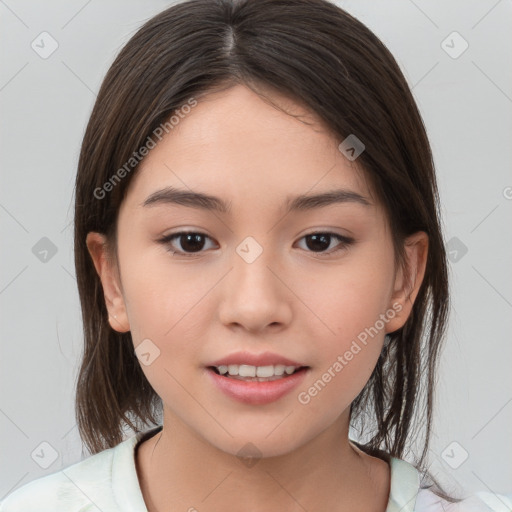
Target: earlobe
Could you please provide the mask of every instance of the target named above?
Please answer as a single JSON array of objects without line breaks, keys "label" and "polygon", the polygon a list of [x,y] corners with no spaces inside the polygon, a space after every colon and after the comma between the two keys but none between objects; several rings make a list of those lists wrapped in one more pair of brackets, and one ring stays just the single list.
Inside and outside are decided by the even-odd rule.
[{"label": "earlobe", "polygon": [[425,232],[421,231],[408,237],[404,245],[405,253],[405,267],[399,268],[396,274],[393,293],[390,302],[389,306],[399,313],[387,324],[386,333],[391,333],[401,328],[406,322],[411,312],[425,275],[428,250],[428,236]]},{"label": "earlobe", "polygon": [[104,296],[108,313],[108,318],[110,326],[115,330],[119,332],[126,332],[130,330],[124,299],[119,281],[118,273],[116,271],[115,264],[109,256],[107,240],[104,234],[93,232],[89,232],[86,238],[86,244],[103,287]]}]

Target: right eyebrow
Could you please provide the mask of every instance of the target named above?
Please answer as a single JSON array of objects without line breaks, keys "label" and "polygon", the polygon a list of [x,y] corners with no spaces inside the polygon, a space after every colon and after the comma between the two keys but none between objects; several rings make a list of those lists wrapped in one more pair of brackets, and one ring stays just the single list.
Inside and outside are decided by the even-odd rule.
[{"label": "right eyebrow", "polygon": [[209,195],[204,193],[179,189],[170,186],[157,191],[148,196],[142,204],[143,207],[148,207],[160,204],[174,204],[211,211],[214,210],[223,213],[230,213],[231,209],[231,202],[227,202],[217,197]]}]

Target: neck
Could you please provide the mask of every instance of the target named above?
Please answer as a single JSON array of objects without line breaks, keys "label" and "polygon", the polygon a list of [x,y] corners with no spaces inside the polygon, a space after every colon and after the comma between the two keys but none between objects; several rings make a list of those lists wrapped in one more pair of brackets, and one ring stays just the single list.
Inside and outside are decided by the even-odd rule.
[{"label": "neck", "polygon": [[211,512],[230,510],[261,511],[302,511],[314,512],[328,509],[339,512],[365,510],[385,512],[388,500],[390,484],[389,465],[385,461],[366,455],[348,439],[348,417],[343,416],[318,436],[289,453],[278,456],[258,458],[244,458],[229,454],[212,445],[193,432],[177,418],[165,412],[163,430],[139,445],[136,455],[136,465],[142,492],[149,512],[166,512],[172,510],[203,510]]}]

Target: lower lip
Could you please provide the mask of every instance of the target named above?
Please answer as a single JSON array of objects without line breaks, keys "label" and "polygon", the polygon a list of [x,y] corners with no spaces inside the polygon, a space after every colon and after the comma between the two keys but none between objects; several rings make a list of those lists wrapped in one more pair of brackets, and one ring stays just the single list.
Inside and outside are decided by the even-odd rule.
[{"label": "lower lip", "polygon": [[272,381],[246,381],[234,379],[220,375],[208,368],[208,372],[216,386],[228,396],[240,402],[248,404],[267,404],[276,401],[291,391],[301,383],[304,379],[308,368],[303,368],[291,375],[283,378]]}]

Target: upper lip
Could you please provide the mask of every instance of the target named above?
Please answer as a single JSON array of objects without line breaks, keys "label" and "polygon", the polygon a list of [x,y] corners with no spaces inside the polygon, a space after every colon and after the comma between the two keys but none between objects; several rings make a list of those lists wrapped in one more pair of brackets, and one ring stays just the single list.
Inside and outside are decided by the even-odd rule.
[{"label": "upper lip", "polygon": [[208,365],[207,366],[238,365],[264,366],[279,365],[301,367],[306,365],[302,364],[277,354],[266,352],[258,354],[254,354],[249,352],[236,352],[215,361]]}]

